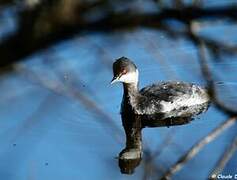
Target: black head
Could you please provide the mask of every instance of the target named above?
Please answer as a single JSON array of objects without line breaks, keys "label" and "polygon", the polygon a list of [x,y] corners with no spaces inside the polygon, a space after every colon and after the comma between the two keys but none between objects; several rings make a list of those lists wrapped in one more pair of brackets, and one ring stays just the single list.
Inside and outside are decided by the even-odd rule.
[{"label": "black head", "polygon": [[125,57],[122,57],[118,59],[113,63],[113,72],[114,76],[111,82],[112,83],[117,82],[130,83],[137,82],[138,78],[138,71],[136,66],[132,61]]}]

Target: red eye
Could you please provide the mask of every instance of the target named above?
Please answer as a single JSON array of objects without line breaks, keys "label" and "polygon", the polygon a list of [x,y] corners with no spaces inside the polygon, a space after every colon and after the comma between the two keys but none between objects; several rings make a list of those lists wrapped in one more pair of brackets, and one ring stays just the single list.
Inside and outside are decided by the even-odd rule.
[{"label": "red eye", "polygon": [[124,69],[122,72],[122,74],[126,74],[128,72]]}]

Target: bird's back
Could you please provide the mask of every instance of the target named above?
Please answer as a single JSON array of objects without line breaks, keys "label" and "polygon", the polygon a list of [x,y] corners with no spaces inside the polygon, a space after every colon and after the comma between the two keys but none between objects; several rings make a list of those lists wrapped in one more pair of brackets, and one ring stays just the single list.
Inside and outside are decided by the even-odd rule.
[{"label": "bird's back", "polygon": [[176,117],[187,117],[198,114],[204,111],[208,106],[209,102],[209,98],[207,93],[205,89],[199,86],[195,85],[191,83],[177,82],[162,82],[162,83],[150,85],[140,90],[140,98],[139,102],[135,105],[134,110],[135,108],[137,114],[144,115],[149,115],[162,114],[163,118]]}]

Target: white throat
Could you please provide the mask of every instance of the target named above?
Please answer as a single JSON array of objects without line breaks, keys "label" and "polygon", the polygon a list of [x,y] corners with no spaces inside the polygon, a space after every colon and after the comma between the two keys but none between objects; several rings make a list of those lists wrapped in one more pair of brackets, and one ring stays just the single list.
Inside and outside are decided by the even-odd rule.
[{"label": "white throat", "polygon": [[132,83],[137,84],[138,83],[138,79],[139,73],[137,69],[136,70],[135,72],[130,72],[121,76],[119,79],[120,82],[127,83]]}]

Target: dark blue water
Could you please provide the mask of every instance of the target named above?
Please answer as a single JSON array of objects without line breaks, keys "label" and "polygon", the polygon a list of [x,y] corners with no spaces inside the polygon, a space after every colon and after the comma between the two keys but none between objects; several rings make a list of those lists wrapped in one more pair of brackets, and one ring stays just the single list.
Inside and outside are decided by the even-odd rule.
[{"label": "dark blue water", "polygon": [[[144,169],[144,162],[139,166],[133,175],[122,175],[118,169],[116,156],[124,146],[124,136],[119,113],[122,94],[121,84],[112,86],[109,83],[112,77],[111,65],[116,58],[123,56],[129,57],[137,64],[140,74],[140,87],[144,87],[150,83],[169,80],[180,80],[205,85],[200,69],[197,56],[197,50],[189,41],[182,39],[171,39],[160,32],[147,29],[139,29],[135,31],[110,34],[95,34],[77,38],[56,45],[45,51],[38,53],[18,64],[13,72],[0,76],[0,118],[0,175],[1,179],[13,180],[40,179],[48,180],[53,179],[63,180],[74,179],[141,179]],[[170,141],[154,160],[161,172],[176,162],[180,156],[199,140],[224,121],[228,117],[211,106],[208,111],[190,124],[176,127],[147,129],[143,130],[144,148],[155,152],[162,148],[164,143],[170,135]],[[173,179],[205,179],[217,161],[236,133],[236,125],[226,131],[214,141],[208,145],[179,172],[175,175]],[[224,57],[221,61],[209,60],[211,68],[218,78],[216,82],[221,99],[231,107],[237,107],[237,64],[236,57]],[[237,27],[233,25],[217,23],[217,27],[205,28],[198,33],[215,38],[230,44],[236,44]],[[224,173],[236,173],[237,153],[225,167]]]}]

